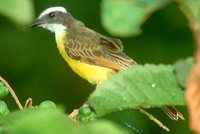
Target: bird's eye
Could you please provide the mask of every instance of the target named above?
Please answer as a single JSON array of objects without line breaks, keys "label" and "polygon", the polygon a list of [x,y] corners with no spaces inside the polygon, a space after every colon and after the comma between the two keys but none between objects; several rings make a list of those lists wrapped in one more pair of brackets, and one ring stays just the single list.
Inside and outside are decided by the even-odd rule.
[{"label": "bird's eye", "polygon": [[52,12],[50,14],[49,12],[49,17],[52,18],[56,15],[54,14],[56,13]]}]

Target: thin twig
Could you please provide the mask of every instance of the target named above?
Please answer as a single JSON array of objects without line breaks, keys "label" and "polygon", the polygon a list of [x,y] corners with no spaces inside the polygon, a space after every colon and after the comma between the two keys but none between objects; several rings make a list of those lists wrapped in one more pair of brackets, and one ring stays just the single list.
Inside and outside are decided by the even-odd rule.
[{"label": "thin twig", "polygon": [[79,110],[78,109],[74,109],[73,111],[69,116],[70,119],[76,123],[79,124],[79,119],[78,121],[77,117]]},{"label": "thin twig", "polygon": [[75,118],[78,114],[78,109],[74,109],[73,112],[68,116],[72,119]]},{"label": "thin twig", "polygon": [[139,108],[138,110],[145,115],[151,120],[153,121],[159,126],[165,130],[169,132],[171,130],[160,121],[152,115],[143,109]]},{"label": "thin twig", "polygon": [[9,90],[9,91],[14,99],[19,108],[20,109],[21,109],[22,111],[23,107],[20,102],[17,96],[14,91],[5,79],[3,79],[0,75],[0,81],[2,81],[2,82]]},{"label": "thin twig", "polygon": [[25,103],[24,108],[33,108],[33,103],[32,98],[28,98]]}]

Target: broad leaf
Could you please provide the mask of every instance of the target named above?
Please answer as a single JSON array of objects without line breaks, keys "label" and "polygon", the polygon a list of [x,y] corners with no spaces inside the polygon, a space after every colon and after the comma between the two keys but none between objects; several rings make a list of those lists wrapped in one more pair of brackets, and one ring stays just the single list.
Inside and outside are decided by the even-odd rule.
[{"label": "broad leaf", "polygon": [[127,36],[136,35],[140,33],[141,32],[141,28],[140,27],[143,23],[149,16],[152,13],[163,6],[167,5],[172,1],[170,0],[103,0],[102,3],[102,9],[101,13],[102,23],[103,25],[111,34],[119,36]]},{"label": "broad leaf", "polygon": [[200,22],[200,13],[199,15],[200,9],[200,0],[177,0],[176,3],[177,1],[180,8],[186,16],[190,21],[196,21]]},{"label": "broad leaf", "polygon": [[99,116],[104,115],[111,112],[119,110],[134,108],[141,107],[160,107],[164,105],[184,105],[184,93],[179,87],[175,76],[173,72],[173,66],[157,65],[159,66],[153,65],[147,65],[143,66],[141,65],[137,65],[125,70],[120,72],[112,77],[108,80],[97,86],[96,90],[93,92],[89,98],[90,103],[94,108]]},{"label": "broad leaf", "polygon": [[178,81],[181,87],[182,86],[184,89],[186,86],[186,84],[188,76],[192,67],[194,63],[194,59],[193,58],[189,58],[185,60],[180,60],[178,61],[174,64],[175,72],[177,76]]},{"label": "broad leaf", "polygon": [[33,9],[33,4],[32,0],[0,0],[0,14],[2,14],[9,18],[10,19],[18,23],[23,25],[28,24],[32,21],[34,16]]},{"label": "broad leaf", "polygon": [[86,124],[78,125],[73,122],[62,112],[56,109],[49,109],[40,108],[36,109],[31,109],[20,111],[18,111],[14,113],[12,113],[5,117],[0,120],[1,126],[1,131],[2,129],[4,134],[56,134],[80,134],[78,133],[85,134],[122,134],[122,132],[111,123],[106,121],[90,122],[92,123]]}]

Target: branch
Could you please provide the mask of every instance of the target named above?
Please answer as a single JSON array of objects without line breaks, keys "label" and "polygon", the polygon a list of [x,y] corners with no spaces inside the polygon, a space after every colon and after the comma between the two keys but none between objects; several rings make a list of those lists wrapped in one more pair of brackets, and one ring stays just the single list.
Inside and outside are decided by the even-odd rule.
[{"label": "branch", "polygon": [[189,112],[190,120],[190,126],[196,133],[200,134],[200,27],[198,22],[196,21],[190,21],[190,26],[194,36],[195,45],[194,43],[196,53],[195,51],[196,64],[194,65],[192,70],[189,76],[187,84],[186,93],[186,100]]},{"label": "branch", "polygon": [[190,126],[192,130],[199,134],[200,134],[200,30],[199,11],[200,5],[199,0],[192,1],[188,0],[173,0],[179,4],[179,7],[185,15],[188,20],[190,27],[193,33],[194,40],[195,54],[195,58],[196,62],[192,69],[188,78],[186,89],[186,101],[188,109],[190,120]]},{"label": "branch", "polygon": [[5,79],[3,79],[0,75],[0,81],[2,81],[2,82],[9,90],[9,91],[14,99],[19,108],[20,109],[21,109],[22,111],[23,107],[20,102],[17,96],[14,91]]}]

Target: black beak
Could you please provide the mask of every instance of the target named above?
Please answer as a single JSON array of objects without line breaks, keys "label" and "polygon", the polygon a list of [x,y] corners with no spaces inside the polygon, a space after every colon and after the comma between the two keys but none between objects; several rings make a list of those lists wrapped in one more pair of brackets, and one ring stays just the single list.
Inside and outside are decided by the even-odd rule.
[{"label": "black beak", "polygon": [[44,23],[42,21],[41,19],[37,19],[34,21],[33,22],[30,27],[32,27],[30,28],[36,27]]}]

